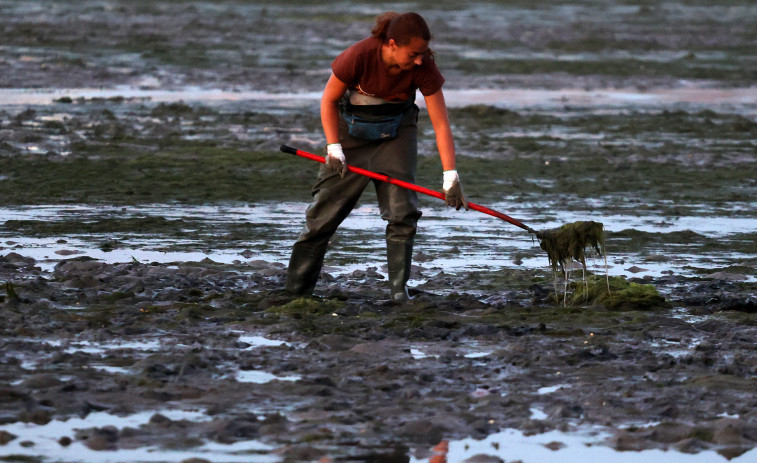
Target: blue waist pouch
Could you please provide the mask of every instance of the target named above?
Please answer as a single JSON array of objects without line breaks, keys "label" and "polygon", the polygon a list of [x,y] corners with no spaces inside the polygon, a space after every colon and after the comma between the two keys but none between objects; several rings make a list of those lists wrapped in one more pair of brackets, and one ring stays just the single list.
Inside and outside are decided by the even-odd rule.
[{"label": "blue waist pouch", "polygon": [[397,132],[408,109],[414,106],[414,98],[407,100],[401,104],[359,105],[352,105],[345,98],[340,103],[340,111],[347,125],[349,135],[371,141],[379,141],[392,139],[397,136]]},{"label": "blue waist pouch", "polygon": [[378,118],[368,118],[359,116],[354,114],[344,113],[343,116],[347,124],[349,134],[354,137],[373,141],[386,140],[395,138],[400,125],[404,116],[404,112],[393,116],[385,116]]}]

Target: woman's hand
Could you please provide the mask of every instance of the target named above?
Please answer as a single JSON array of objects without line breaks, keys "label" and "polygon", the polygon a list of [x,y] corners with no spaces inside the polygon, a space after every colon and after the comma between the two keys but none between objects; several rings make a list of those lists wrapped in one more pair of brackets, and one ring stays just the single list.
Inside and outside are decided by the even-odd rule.
[{"label": "woman's hand", "polygon": [[451,207],[455,207],[457,211],[462,207],[464,207],[466,211],[469,210],[468,202],[464,194],[463,188],[460,182],[458,174],[456,170],[443,171],[443,192],[445,195],[445,203]]},{"label": "woman's hand", "polygon": [[339,173],[343,179],[348,169],[345,156],[340,143],[327,144],[327,153],[325,161],[326,166],[331,170]]}]

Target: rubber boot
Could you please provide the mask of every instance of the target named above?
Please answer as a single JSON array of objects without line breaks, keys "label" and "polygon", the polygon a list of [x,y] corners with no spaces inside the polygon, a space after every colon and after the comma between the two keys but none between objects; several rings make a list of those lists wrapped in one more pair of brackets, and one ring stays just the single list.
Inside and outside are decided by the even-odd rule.
[{"label": "rubber boot", "polygon": [[391,299],[395,301],[402,301],[410,299],[406,285],[410,275],[412,259],[413,244],[413,240],[387,240],[387,260]]},{"label": "rubber boot", "polygon": [[287,271],[287,276],[285,286],[285,291],[298,296],[306,296],[312,294],[321,271],[327,245],[316,245],[299,243],[295,243],[293,247]]}]

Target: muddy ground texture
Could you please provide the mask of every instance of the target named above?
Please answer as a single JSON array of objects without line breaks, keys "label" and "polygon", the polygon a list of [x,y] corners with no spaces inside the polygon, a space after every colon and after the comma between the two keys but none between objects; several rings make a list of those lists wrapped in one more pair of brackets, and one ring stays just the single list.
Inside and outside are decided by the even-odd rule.
[{"label": "muddy ground texture", "polygon": [[[2,281],[13,282],[2,308],[2,422],[22,421],[40,424],[101,411],[119,415],[166,409],[205,410],[206,421],[172,420],[158,413],[139,428],[91,427],[60,437],[62,446],[74,439],[98,451],[157,445],[169,449],[190,449],[210,440],[226,444],[255,438],[270,443],[286,461],[311,461],[323,456],[371,461],[403,461],[411,453],[420,457],[442,439],[482,437],[508,427],[535,434],[554,429],[573,431],[592,424],[609,429],[612,437],[597,442],[623,451],[662,447],[691,453],[713,448],[729,459],[753,448],[757,437],[754,391],[757,357],[753,347],[756,334],[754,301],[735,306],[721,300],[728,295],[738,300],[740,292],[733,284],[676,281],[683,289],[672,297],[673,306],[611,312],[602,306],[561,308],[546,300],[552,284],[528,271],[485,275],[437,275],[406,304],[388,301],[384,278],[374,269],[324,281],[315,298],[293,299],[282,294],[284,267],[257,261],[230,267],[207,262],[154,265],[136,263],[108,264],[84,258],[62,261],[51,275],[41,274],[33,260],[10,253],[0,258]],[[468,287],[473,277],[482,285],[498,285],[509,289],[490,293],[486,301],[461,291],[441,297],[433,291]],[[298,381],[282,379],[260,384],[237,382],[238,370],[262,370],[284,378],[298,375]],[[251,347],[238,339],[244,334],[260,334],[289,343],[276,347]],[[128,341],[156,341],[161,345],[147,350],[117,345]],[[87,352],[81,345],[88,342],[114,345],[105,352]],[[560,386],[547,395],[538,393],[540,387]],[[532,418],[533,408],[543,410],[547,417]],[[109,372],[102,367],[122,367],[127,371]]]},{"label": "muddy ground texture", "polygon": [[[757,325],[755,232],[739,232],[715,238],[693,230],[669,233],[628,229],[608,232],[609,257],[624,255],[639,263],[671,263],[663,276],[628,275],[629,281],[654,285],[666,301],[644,307],[564,306],[554,304],[553,275],[543,268],[510,267],[459,273],[439,270],[418,251],[414,273],[425,281],[413,290],[414,300],[400,304],[389,301],[383,268],[368,267],[343,275],[324,272],[314,297],[295,299],[282,293],[285,266],[243,253],[238,262],[106,263],[83,256],[58,256],[54,268],[27,256],[13,237],[91,237],[93,249],[122,249],[130,234],[177,241],[193,233],[202,235],[202,249],[265,239],[278,230],[242,224],[203,228],[200,223],[143,217],[121,220],[1,220],[0,225],[0,452],[7,461],[54,461],[55,455],[8,456],[2,447],[19,439],[1,426],[22,422],[40,424],[103,412],[121,416],[155,410],[150,422],[138,427],[94,426],[56,437],[63,448],[77,441],[96,451],[154,447],[191,450],[207,442],[230,443],[255,440],[271,445],[282,460],[407,461],[409,455],[424,459],[439,440],[485,436],[510,427],[529,433],[599,427],[611,436],[597,443],[626,451],[659,448],[691,453],[712,449],[731,459],[757,447]],[[270,201],[307,201],[314,168],[276,152],[281,142],[316,151],[322,144],[316,104],[286,109],[269,102],[159,103],[132,98],[76,100],[62,96],[46,105],[0,106],[0,193],[4,207],[106,205],[255,203]],[[756,121],[754,107],[709,107],[705,104],[672,108],[530,108],[518,110],[481,106],[452,109],[466,191],[483,204],[506,197],[554,217],[568,211],[657,215],[662,225],[682,216],[754,218]],[[379,8],[354,2],[335,13],[318,2],[276,2],[46,2],[45,8],[1,0],[0,86],[7,88],[137,87],[151,89],[192,85],[277,91],[318,91],[334,54],[366,32]],[[754,78],[755,8],[738,4],[713,6],[698,2],[620,2],[609,7],[573,2],[542,7],[494,2],[466,9],[445,1],[426,6],[449,88],[534,86],[542,88],[674,87],[683,81],[724,88],[748,85]],[[436,185],[440,177],[428,123],[423,119],[419,184]],[[203,410],[204,420],[171,420],[160,410]],[[240,372],[260,370],[281,378],[260,383],[238,381]],[[240,337],[260,334],[283,342],[280,346],[250,346]],[[453,230],[459,259],[476,240]],[[715,255],[709,265],[681,263],[682,255]],[[90,344],[111,347],[92,352]]]}]

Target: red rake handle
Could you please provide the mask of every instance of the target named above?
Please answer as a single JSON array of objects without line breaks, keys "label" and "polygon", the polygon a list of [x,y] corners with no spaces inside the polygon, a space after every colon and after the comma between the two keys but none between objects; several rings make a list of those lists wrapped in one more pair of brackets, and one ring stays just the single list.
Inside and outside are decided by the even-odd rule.
[{"label": "red rake handle", "polygon": [[[445,195],[440,192],[411,183],[396,179],[383,174],[376,173],[365,169],[348,165],[347,167],[349,171],[374,179],[386,182],[410,190],[440,199],[445,201]],[[501,219],[525,230],[531,233],[537,234],[536,231],[517,220],[502,213],[474,203],[469,202],[468,207],[472,209]],[[280,148],[281,152],[292,154],[321,163],[325,163],[325,157],[297,149],[283,144]]]}]

